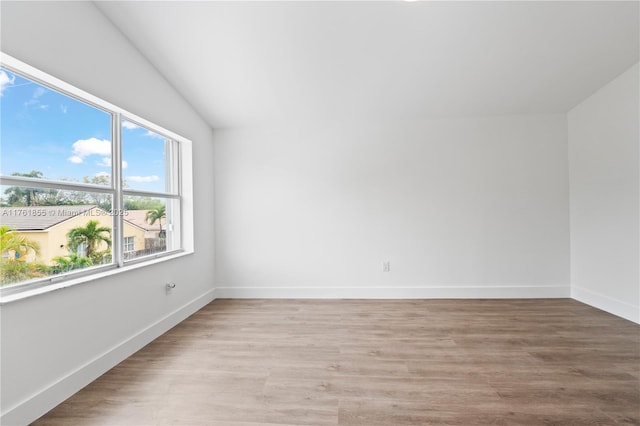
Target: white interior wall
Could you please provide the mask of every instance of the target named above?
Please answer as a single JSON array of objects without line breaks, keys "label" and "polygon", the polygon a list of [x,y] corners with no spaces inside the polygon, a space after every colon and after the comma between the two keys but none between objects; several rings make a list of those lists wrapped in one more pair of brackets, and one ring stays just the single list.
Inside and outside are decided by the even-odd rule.
[{"label": "white interior wall", "polygon": [[[241,297],[569,297],[569,247],[566,115],[554,115],[448,119],[381,123],[319,123],[315,125],[215,131],[216,235],[216,295]],[[390,261],[391,272],[382,272],[382,261]]]},{"label": "white interior wall", "polygon": [[[499,117],[378,123],[340,123],[217,131],[215,155],[216,217],[212,198],[212,139],[209,127],[90,3],[6,2],[2,2],[1,49],[13,56],[193,140],[196,239],[194,255],[1,306],[1,406],[3,424],[23,424],[33,420],[212,297],[215,226],[217,294],[235,296],[398,297],[520,297],[569,296],[569,245],[567,124],[565,115]],[[569,113],[571,154],[572,246],[573,296],[596,305],[604,299],[580,297],[580,289],[638,309],[637,274],[630,265],[638,260],[637,85],[624,76],[606,88]],[[620,249],[622,262],[600,252],[580,252],[591,237]],[[589,179],[594,168],[606,181],[621,167],[621,185],[613,195]],[[620,153],[611,153],[589,136],[595,123],[596,129],[613,138]],[[598,276],[617,277],[613,286],[585,279],[599,263]],[[592,218],[594,203],[590,191],[612,203]],[[171,298],[165,295],[163,284],[170,279],[179,284]],[[616,88],[619,83],[635,93],[635,120],[632,100]],[[622,121],[628,135],[617,138],[615,123]],[[605,114],[612,105],[616,112],[603,122],[597,114]],[[391,261],[391,272],[381,272],[381,261]],[[576,144],[584,139],[598,154]],[[621,220],[620,231],[606,216]]]},{"label": "white interior wall", "polygon": [[[4,305],[0,308],[1,332],[1,423],[8,425],[28,424],[117,363],[213,298],[213,262],[214,250],[212,172],[213,151],[211,129],[183,99],[128,42],[90,2],[3,2],[1,6],[1,50],[8,54],[67,82],[177,133],[193,141],[193,169],[185,170],[187,178],[192,172],[194,192],[193,206],[195,223],[202,224],[195,235],[195,254],[87,283]],[[177,285],[171,296],[166,295],[164,286],[167,281],[175,281]]]},{"label": "white interior wall", "polygon": [[600,89],[577,106],[568,113],[570,176],[571,259],[572,296],[576,299],[636,322],[640,322],[640,186],[639,164],[640,148],[639,118],[640,114],[640,65],[636,65]]}]

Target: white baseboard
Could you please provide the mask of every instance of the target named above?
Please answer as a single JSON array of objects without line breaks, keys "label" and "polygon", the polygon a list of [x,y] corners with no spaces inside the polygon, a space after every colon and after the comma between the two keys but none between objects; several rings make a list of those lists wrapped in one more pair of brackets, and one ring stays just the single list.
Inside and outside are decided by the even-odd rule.
[{"label": "white baseboard", "polygon": [[581,287],[575,286],[571,286],[571,297],[576,300],[633,322],[640,324],[640,307],[621,301]]},{"label": "white baseboard", "polygon": [[187,303],[111,349],[83,365],[71,373],[22,402],[3,413],[0,419],[0,425],[8,426],[29,424],[96,379],[113,367],[209,303],[214,299],[214,290],[211,290]]},{"label": "white baseboard", "polygon": [[216,298],[289,298],[354,299],[449,299],[526,298],[570,298],[570,286],[556,286],[457,286],[421,287],[336,287],[332,288],[320,287],[218,287],[215,292]]}]

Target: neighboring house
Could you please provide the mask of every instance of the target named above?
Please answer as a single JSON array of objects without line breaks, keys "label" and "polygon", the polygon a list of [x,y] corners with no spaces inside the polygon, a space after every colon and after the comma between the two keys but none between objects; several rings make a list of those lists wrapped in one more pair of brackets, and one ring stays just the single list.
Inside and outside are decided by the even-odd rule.
[{"label": "neighboring house", "polygon": [[[146,215],[151,210],[127,210],[124,217],[126,220],[144,229],[145,231],[145,238],[152,239],[159,238],[159,234],[161,230],[160,221],[156,221],[152,226],[146,220]],[[162,218],[162,229],[166,229],[166,218]]]},{"label": "neighboring house", "polygon": [[[85,226],[91,219],[99,222],[100,226],[112,228],[112,218],[110,213],[94,205],[77,205],[73,206],[41,206],[19,207],[0,207],[0,224],[9,226],[28,239],[37,243],[41,247],[37,258],[42,262],[49,265],[54,263],[52,259],[58,256],[65,256],[69,254],[67,233],[72,229]],[[124,224],[124,252],[131,252],[145,249],[145,230],[139,226],[125,219]],[[35,260],[35,256],[31,254],[27,261]],[[101,250],[107,249],[107,244],[103,243]]]}]

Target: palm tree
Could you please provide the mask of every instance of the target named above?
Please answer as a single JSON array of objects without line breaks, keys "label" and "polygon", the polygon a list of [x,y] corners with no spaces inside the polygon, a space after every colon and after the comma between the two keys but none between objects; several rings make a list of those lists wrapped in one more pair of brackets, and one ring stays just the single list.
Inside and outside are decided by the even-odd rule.
[{"label": "palm tree", "polygon": [[166,235],[162,229],[162,218],[166,217],[166,205],[162,205],[154,209],[147,211],[145,219],[150,225],[154,225],[156,221],[159,221],[160,230],[159,235],[161,238]]},{"label": "palm tree", "polygon": [[105,242],[109,248],[112,242],[110,237],[111,235],[111,229],[107,227],[101,227],[98,221],[94,220],[90,220],[85,227],[79,227],[70,230],[67,235],[69,242],[69,249],[75,252],[81,244],[86,244],[86,256],[91,258],[94,253],[98,254],[98,246],[103,242]]},{"label": "palm tree", "polygon": [[19,234],[12,228],[6,225],[2,225],[0,228],[0,253],[11,252],[15,254],[14,259],[25,260],[25,256],[29,251],[33,251],[37,255],[40,249],[37,242],[32,241]]}]

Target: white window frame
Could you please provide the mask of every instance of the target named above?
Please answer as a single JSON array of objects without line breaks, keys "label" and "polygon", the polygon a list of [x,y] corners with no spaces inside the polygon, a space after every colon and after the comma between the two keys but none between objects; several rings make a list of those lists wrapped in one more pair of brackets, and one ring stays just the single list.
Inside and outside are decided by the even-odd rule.
[{"label": "white window frame", "polygon": [[[0,305],[57,289],[90,281],[96,278],[118,273],[193,253],[193,185],[191,172],[192,158],[192,144],[190,140],[48,74],[0,51],[0,65],[9,71],[96,108],[111,114],[113,156],[112,154],[112,181],[110,186],[12,176],[0,176],[0,185],[23,186],[53,189],[103,193],[113,195],[112,208],[114,212],[123,212],[123,196],[128,195],[153,197],[167,199],[167,210],[171,200],[177,200],[179,208],[173,207],[174,237],[177,242],[177,249],[125,261],[124,254],[123,221],[126,217],[120,214],[113,214],[112,241],[112,255],[114,260],[111,264],[81,269],[57,275],[6,285],[0,288]],[[175,142],[173,145],[171,166],[174,179],[169,192],[142,191],[123,188],[121,132],[123,119],[132,122]]]}]

